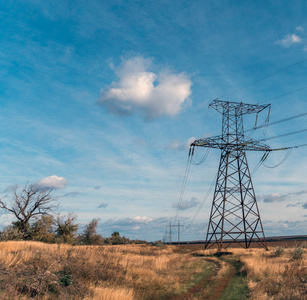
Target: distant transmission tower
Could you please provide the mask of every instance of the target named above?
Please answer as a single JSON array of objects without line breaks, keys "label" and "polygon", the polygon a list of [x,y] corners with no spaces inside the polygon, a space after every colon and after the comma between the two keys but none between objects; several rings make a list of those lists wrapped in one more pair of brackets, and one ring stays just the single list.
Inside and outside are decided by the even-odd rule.
[{"label": "distant transmission tower", "polygon": [[271,105],[256,105],[241,103],[214,100],[209,106],[213,108],[222,114],[222,135],[208,138],[195,140],[190,147],[199,147],[216,148],[221,150],[221,154],[214,194],[206,238],[205,249],[209,248],[216,244],[220,250],[223,248],[223,242],[226,239],[230,241],[225,249],[233,242],[238,243],[244,248],[249,248],[252,242],[257,242],[267,250],[267,246],[254,190],[245,151],[263,151],[268,152],[273,150],[270,147],[256,140],[244,136],[243,123],[243,116],[248,114],[259,113]]}]

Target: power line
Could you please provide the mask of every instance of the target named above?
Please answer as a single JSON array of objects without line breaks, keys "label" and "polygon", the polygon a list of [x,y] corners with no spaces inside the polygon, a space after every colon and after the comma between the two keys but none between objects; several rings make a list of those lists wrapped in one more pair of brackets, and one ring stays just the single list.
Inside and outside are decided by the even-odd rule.
[{"label": "power line", "polygon": [[307,112],[303,113],[290,117],[276,121],[268,123],[268,124],[261,125],[247,130],[244,131],[247,132],[251,131],[265,127],[266,127],[278,124],[283,122],[288,121],[305,116],[307,115]]},{"label": "power line", "polygon": [[291,94],[295,92],[300,91],[307,88],[307,86],[304,86],[304,87],[297,89],[291,91],[280,95],[269,99],[261,102],[258,104],[262,104],[262,103],[271,101],[281,97],[283,97],[287,95]]},{"label": "power line", "polygon": [[179,198],[177,205],[177,208],[175,218],[176,220],[178,217],[180,204],[182,203],[185,192],[186,187],[188,180],[191,164],[191,148],[190,148],[188,157],[186,165],[185,173],[184,176],[180,193]]},{"label": "power line", "polygon": [[227,96],[231,95],[237,92],[238,91],[250,86],[254,84],[264,80],[277,74],[281,72],[291,68],[307,60],[307,59],[303,59],[303,60],[297,62],[293,64],[279,70],[275,72],[264,77],[258,79],[243,86],[234,90],[233,91],[223,95],[224,96],[218,97],[218,99]]},{"label": "power line", "polygon": [[268,168],[276,168],[283,164],[287,159],[290,155],[293,149],[294,148],[289,148],[283,159],[277,164],[273,166],[269,166],[264,163],[264,159],[262,162],[263,165]]},{"label": "power line", "polygon": [[190,222],[185,228],[182,232],[188,231],[189,228],[192,224],[196,218],[206,202],[216,181],[217,176],[215,176],[206,194],[201,203],[194,216]]},{"label": "power line", "polygon": [[303,129],[301,130],[300,130],[284,134],[271,137],[262,139],[259,141],[265,141],[278,138],[287,136],[296,134],[306,132],[307,130],[307,129]]}]

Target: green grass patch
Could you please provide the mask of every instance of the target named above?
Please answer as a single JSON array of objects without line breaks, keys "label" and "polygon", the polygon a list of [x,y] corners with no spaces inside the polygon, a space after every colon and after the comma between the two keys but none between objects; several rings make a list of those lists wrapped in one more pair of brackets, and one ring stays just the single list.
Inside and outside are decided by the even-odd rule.
[{"label": "green grass patch", "polygon": [[242,264],[239,260],[235,258],[230,259],[226,259],[222,259],[228,262],[234,266],[236,271],[235,275],[231,280],[227,287],[219,299],[222,300],[235,300],[239,299],[241,300],[248,299],[249,292],[247,282],[246,276],[241,273]]},{"label": "green grass patch", "polygon": [[[196,263],[197,264],[190,266],[189,270],[185,269],[185,274],[192,274],[189,280],[188,280],[180,285],[180,291],[179,295],[186,293],[189,289],[203,281],[205,281],[207,277],[211,275],[216,265],[212,262],[204,260],[201,260]],[[195,267],[200,267],[201,264],[201,271],[194,274],[193,273],[195,269]],[[205,287],[206,283],[204,283]]]},{"label": "green grass patch", "polygon": [[202,281],[203,281],[212,273],[214,268],[215,268],[215,264],[209,261],[205,261],[205,265],[203,267],[201,272],[195,274],[190,282],[189,281],[190,286],[193,286],[197,284]]}]

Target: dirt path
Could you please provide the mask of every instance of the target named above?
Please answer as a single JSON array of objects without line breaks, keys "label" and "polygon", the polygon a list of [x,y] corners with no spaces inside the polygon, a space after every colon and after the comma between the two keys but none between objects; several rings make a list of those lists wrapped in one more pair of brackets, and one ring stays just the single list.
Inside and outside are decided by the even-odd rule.
[{"label": "dirt path", "polygon": [[[227,287],[231,280],[235,275],[236,271],[235,267],[230,263],[229,262],[227,263],[229,268],[227,273],[218,280],[216,281],[217,285],[217,286],[214,287],[214,293],[210,295],[207,299],[211,300],[218,299],[222,294]],[[214,282],[213,283],[214,285]]]},{"label": "dirt path", "polygon": [[[187,292],[181,295],[171,298],[174,300],[202,299],[207,299],[212,300],[217,299],[221,296],[223,292],[227,287],[231,280],[235,275],[236,270],[234,266],[227,262],[222,262],[227,264],[228,269],[226,273],[221,275],[219,278],[219,273],[221,270],[221,262],[217,260],[206,259],[215,265],[214,269],[208,277],[197,284],[189,288]],[[206,296],[201,294],[205,289],[209,289],[210,293]]]}]

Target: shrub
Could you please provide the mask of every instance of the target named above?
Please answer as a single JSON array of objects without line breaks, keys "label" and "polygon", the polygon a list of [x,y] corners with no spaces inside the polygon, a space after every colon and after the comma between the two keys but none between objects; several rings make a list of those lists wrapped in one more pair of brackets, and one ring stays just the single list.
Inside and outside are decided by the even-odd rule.
[{"label": "shrub", "polygon": [[12,226],[9,226],[5,227],[3,231],[1,232],[0,239],[2,241],[16,240],[20,240],[24,239],[24,234],[17,228],[11,225]]},{"label": "shrub", "polygon": [[163,247],[164,245],[162,241],[160,240],[153,242],[152,245],[158,247]]},{"label": "shrub", "polygon": [[60,275],[59,280],[59,284],[62,286],[68,286],[72,284],[73,283],[72,280],[72,275],[64,269],[64,270],[59,272]]},{"label": "shrub", "polygon": [[298,248],[293,249],[295,250],[290,251],[290,253],[292,260],[301,260],[303,258],[304,250],[302,248],[298,247]]},{"label": "shrub", "polygon": [[53,229],[54,221],[53,216],[48,215],[44,216],[44,215],[34,223],[31,225],[30,229],[30,233],[31,239],[35,240],[36,241],[40,241],[48,243],[54,243],[55,241],[55,232],[54,234]]},{"label": "shrub", "polygon": [[276,246],[274,253],[275,257],[280,257],[284,252],[284,247],[282,247],[278,246],[277,248]]},{"label": "shrub", "polygon": [[76,241],[76,236],[79,224],[76,224],[75,222],[78,216],[72,213],[67,214],[69,215],[59,216],[57,217],[56,222],[56,231],[55,229],[56,235],[56,241],[60,243],[67,243],[74,244]]},{"label": "shrub", "polygon": [[305,241],[301,244],[301,248],[307,249],[305,248],[307,248],[307,242]]}]

